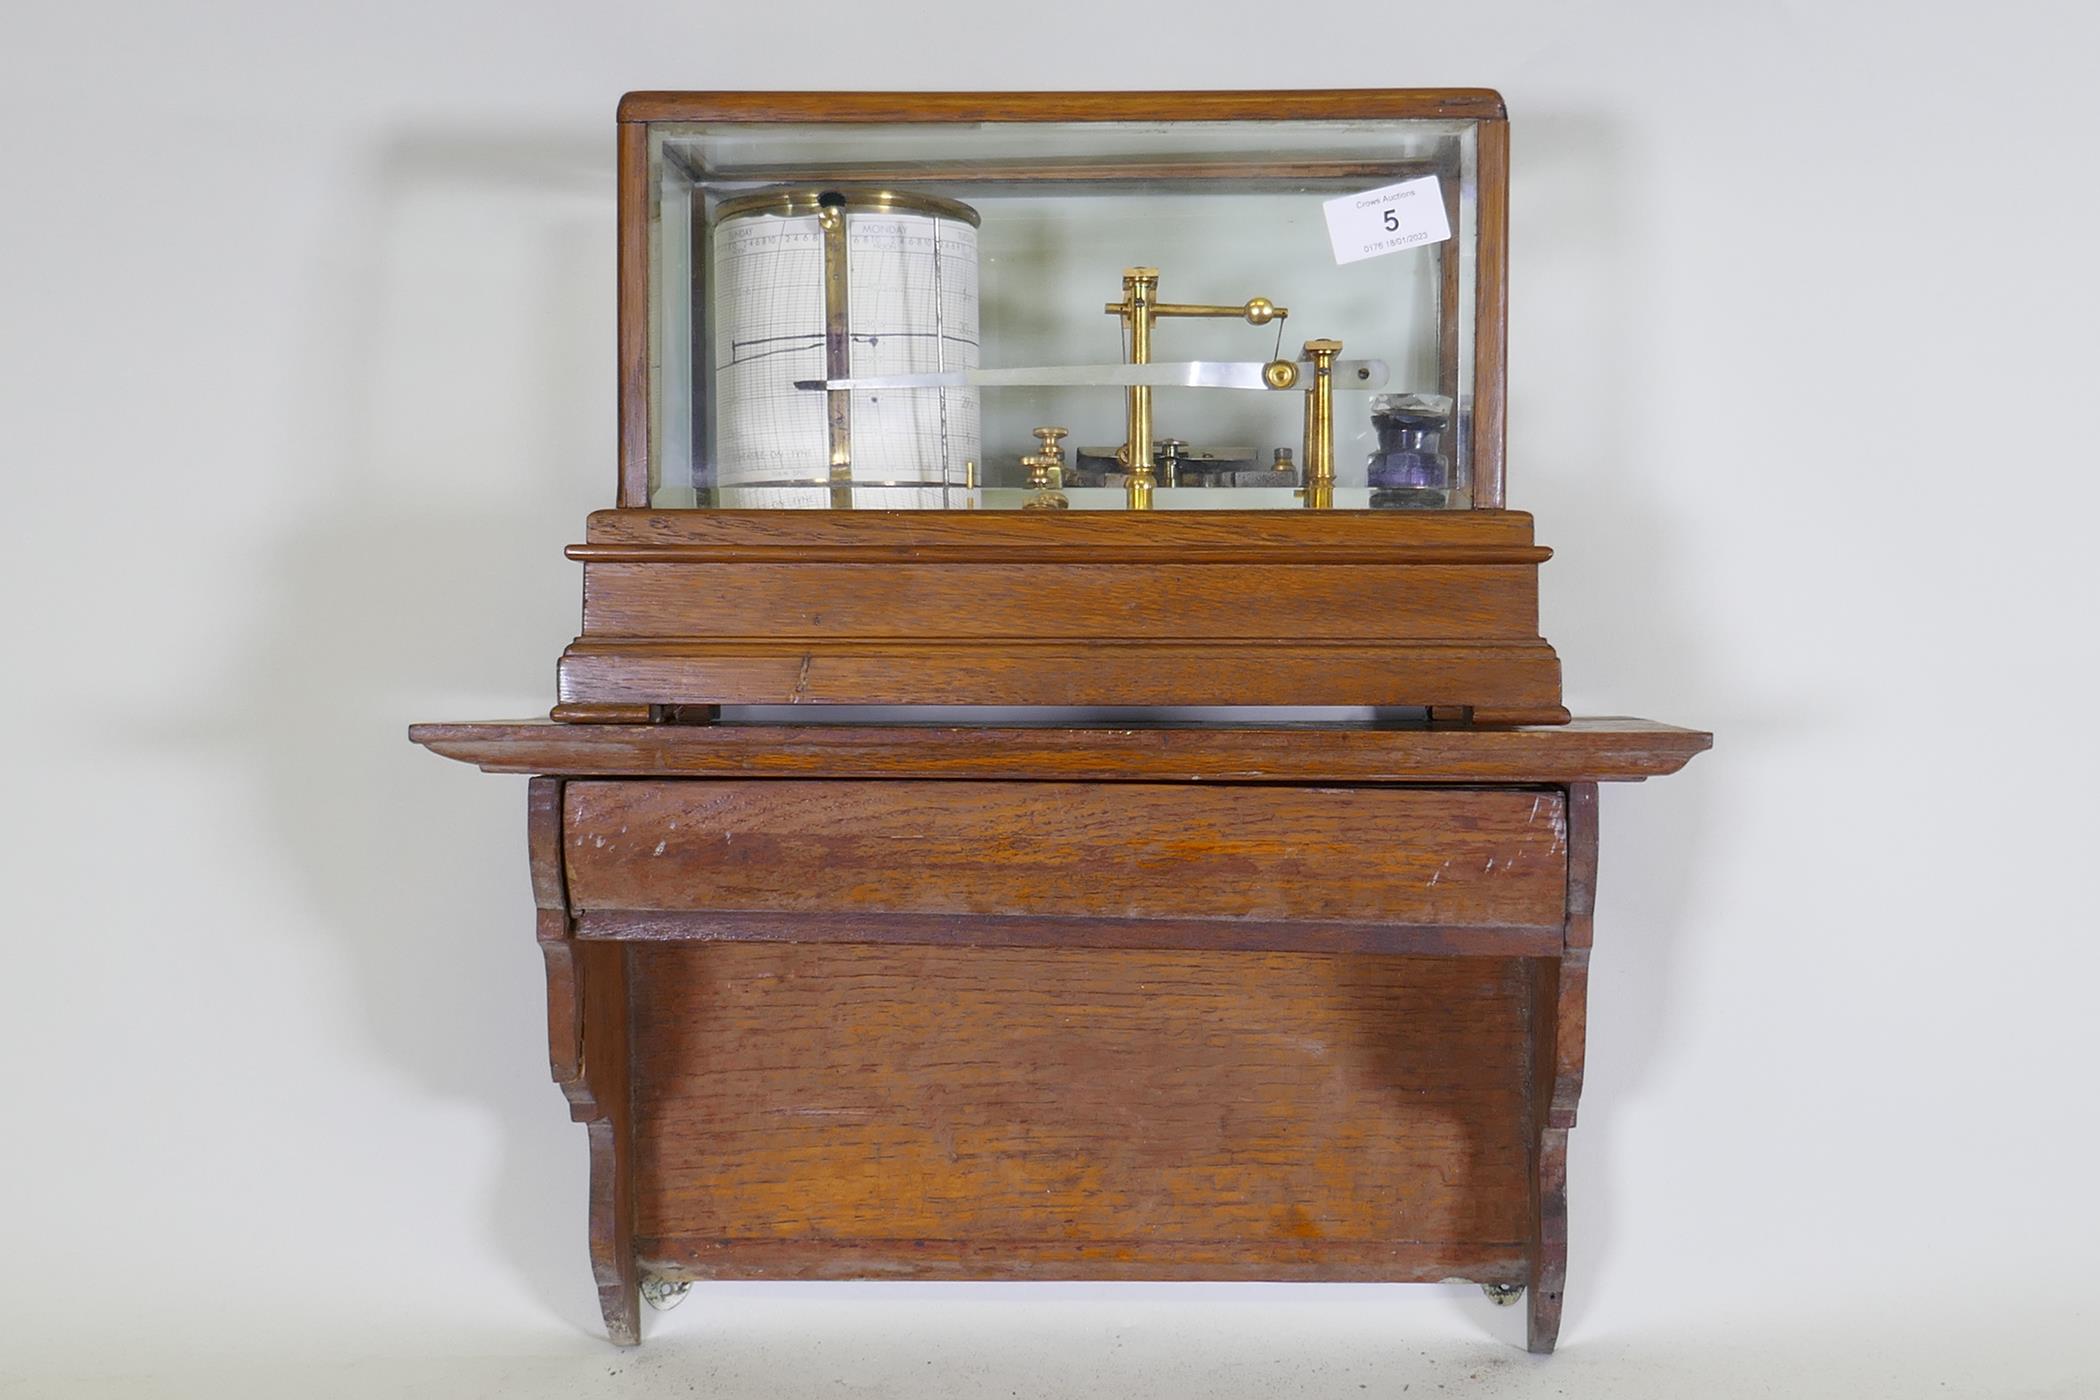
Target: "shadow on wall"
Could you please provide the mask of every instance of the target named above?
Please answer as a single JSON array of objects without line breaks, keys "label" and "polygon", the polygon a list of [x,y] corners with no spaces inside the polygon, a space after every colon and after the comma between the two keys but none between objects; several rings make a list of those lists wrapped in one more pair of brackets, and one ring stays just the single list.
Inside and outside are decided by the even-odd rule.
[{"label": "shadow on wall", "polygon": [[487,1209],[490,1235],[547,1307],[586,1333],[598,1329],[581,1221],[585,1149],[545,1074],[544,988],[525,866],[524,785],[440,762],[406,742],[405,725],[455,707],[543,710],[552,701],[553,659],[576,625],[576,578],[559,553],[612,482],[613,140],[559,134],[444,129],[403,132],[376,151],[314,259],[326,269],[307,319],[310,399],[293,407],[284,468],[327,479],[308,518],[282,522],[280,554],[256,567],[271,600],[244,669],[231,676],[224,711],[228,736],[272,814],[288,867],[297,872],[357,989],[373,1056],[425,1092],[498,1116],[504,1151]]},{"label": "shadow on wall", "polygon": [[[385,146],[347,197],[309,320],[312,400],[297,406],[285,467],[327,477],[321,508],[281,529],[282,553],[258,569],[271,591],[269,619],[226,691],[225,725],[358,989],[374,1056],[427,1092],[496,1113],[506,1148],[487,1218],[500,1249],[551,1311],[588,1334],[599,1328],[581,1231],[585,1148],[544,1075],[543,986],[525,872],[523,785],[443,764],[406,743],[405,724],[489,708],[491,695],[532,697],[528,712],[551,702],[553,658],[575,630],[577,577],[558,554],[613,485],[612,140],[457,129],[403,133]],[[1528,114],[1517,149],[1512,504],[1540,516],[1542,539],[1562,551],[1544,573],[1549,629],[1571,678],[1599,677],[1636,712],[1653,696],[1711,696],[1697,630],[1667,585],[1692,564],[1672,553],[1666,520],[1638,492],[1642,403],[1633,342],[1644,316],[1642,233],[1629,206],[1621,136],[1593,114]],[[1680,947],[1697,929],[1692,889],[1707,824],[1695,787],[1673,787],[1667,808],[1648,793],[1607,796],[1604,815],[1603,908],[1592,992],[1610,985],[1609,1058],[1593,1057],[1576,1159],[1569,1329],[1577,1333],[1612,1236],[1612,1109],[1637,1093],[1670,1036]],[[1510,1318],[1467,1291],[1466,1307],[1502,1334]],[[1571,338],[1526,329],[1551,319],[1579,328]]]},{"label": "shadow on wall", "polygon": [[[1634,713],[1699,727],[1711,714],[1657,713],[1662,707],[1712,705],[1718,692],[1702,630],[1680,587],[1698,561],[1687,557],[1663,508],[1644,494],[1644,484],[1699,465],[1659,459],[1642,367],[1656,356],[1640,339],[1657,320],[1648,268],[1657,264],[1659,233],[1644,220],[1635,161],[1617,124],[1594,113],[1526,110],[1513,153],[1510,502],[1537,515],[1540,539],[1557,553],[1541,574],[1543,626],[1562,658],[1570,707],[1578,713]],[[1696,760],[1691,773],[1653,785],[1606,785],[1601,805],[1598,917],[1590,987],[1589,1056],[1578,1130],[1571,1135],[1571,1228],[1567,1336],[1576,1337],[1613,1246],[1614,1222],[1627,1197],[1614,1110],[1639,1096],[1681,1031],[1675,1020],[1685,949],[1700,937],[1703,896],[1695,889],[1707,842],[1710,755]],[[1721,734],[1715,742],[1723,750],[1743,736]]]}]

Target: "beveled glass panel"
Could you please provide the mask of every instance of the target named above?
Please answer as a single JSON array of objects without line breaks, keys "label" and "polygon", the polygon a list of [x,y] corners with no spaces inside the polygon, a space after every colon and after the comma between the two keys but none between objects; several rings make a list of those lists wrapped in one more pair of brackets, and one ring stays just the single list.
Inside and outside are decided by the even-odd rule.
[{"label": "beveled glass panel", "polygon": [[[652,126],[650,481],[652,505],[892,509],[1131,508],[1133,399],[1146,399],[1153,509],[1301,509],[1311,446],[1308,341],[1340,341],[1332,402],[1333,505],[1340,509],[1468,506],[1477,247],[1475,123],[1458,119],[1293,122],[661,123]],[[1431,176],[1451,237],[1343,263],[1331,243],[1324,202]],[[1106,309],[1135,296],[1154,305],[1142,354],[1132,314]],[[1131,268],[1157,269],[1157,280],[1131,292]],[[1036,429],[1063,428],[1050,453]],[[1206,306],[1231,314],[1175,314]]]}]

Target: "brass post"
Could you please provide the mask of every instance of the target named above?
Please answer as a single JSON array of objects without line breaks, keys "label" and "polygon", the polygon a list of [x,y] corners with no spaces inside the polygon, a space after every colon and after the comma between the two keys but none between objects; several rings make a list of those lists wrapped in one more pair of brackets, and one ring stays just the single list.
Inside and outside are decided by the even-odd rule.
[{"label": "brass post", "polygon": [[[843,195],[821,194],[818,215],[822,238],[826,368],[827,379],[850,378],[850,344],[847,221]],[[826,394],[828,415],[830,503],[833,508],[852,507],[850,391],[830,390]]]},{"label": "brass post", "polygon": [[[1128,364],[1150,364],[1152,324],[1159,316],[1235,318],[1256,326],[1288,318],[1288,308],[1277,306],[1267,298],[1256,297],[1238,305],[1158,303],[1159,269],[1134,266],[1123,271],[1123,300],[1105,305],[1106,313],[1119,315],[1130,327]],[[1126,391],[1126,442],[1117,454],[1127,473],[1128,509],[1151,510],[1157,481],[1152,454],[1152,387],[1131,385]]]},{"label": "brass post", "polygon": [[[1132,510],[1151,510],[1155,481],[1151,450],[1152,422],[1151,386],[1131,386],[1126,389],[1126,440],[1122,454],[1126,471],[1127,507]],[[1123,274],[1124,294],[1122,302],[1110,308],[1120,313],[1129,327],[1129,364],[1149,364],[1159,276],[1158,268],[1130,267]]]},{"label": "brass post", "polygon": [[1304,342],[1304,354],[1312,362],[1312,377],[1306,391],[1303,457],[1304,485],[1299,492],[1307,509],[1328,510],[1333,508],[1335,479],[1333,393],[1332,368],[1343,344],[1338,340],[1318,339]]}]

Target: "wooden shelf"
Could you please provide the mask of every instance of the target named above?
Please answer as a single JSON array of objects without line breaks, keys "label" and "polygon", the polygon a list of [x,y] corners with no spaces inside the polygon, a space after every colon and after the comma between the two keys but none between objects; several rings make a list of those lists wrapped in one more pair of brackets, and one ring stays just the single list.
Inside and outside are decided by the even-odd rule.
[{"label": "wooden shelf", "polygon": [[1600,716],[1563,725],[1514,727],[1322,725],[1108,727],[725,723],[636,725],[569,724],[537,720],[418,724],[408,731],[414,743],[489,772],[594,777],[687,776],[914,778],[1244,783],[1540,783],[1637,781],[1673,773],[1712,744],[1709,733],[1633,718]]}]

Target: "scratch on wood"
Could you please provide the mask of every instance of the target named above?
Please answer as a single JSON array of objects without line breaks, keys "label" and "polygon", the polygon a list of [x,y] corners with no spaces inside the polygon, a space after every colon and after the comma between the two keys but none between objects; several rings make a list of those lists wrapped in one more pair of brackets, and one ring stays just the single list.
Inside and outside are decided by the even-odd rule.
[{"label": "scratch on wood", "polygon": [[[1567,817],[1565,804],[1557,801],[1548,814],[1553,837],[1548,855],[1560,855],[1567,849]],[[1536,821],[1544,801],[1544,795],[1535,798],[1527,819],[1527,825]]]},{"label": "scratch on wood", "polygon": [[804,651],[793,692],[790,698],[790,703],[801,703],[805,697],[813,660],[813,652]]}]

